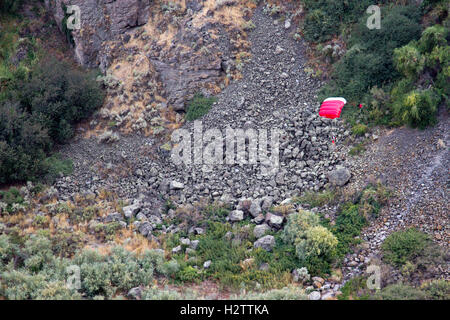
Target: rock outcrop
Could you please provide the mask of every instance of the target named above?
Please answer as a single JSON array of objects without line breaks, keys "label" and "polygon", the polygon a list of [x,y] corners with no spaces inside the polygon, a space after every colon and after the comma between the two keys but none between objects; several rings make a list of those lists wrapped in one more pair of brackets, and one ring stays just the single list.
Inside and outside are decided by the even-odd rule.
[{"label": "rock outcrop", "polygon": [[66,14],[63,9],[70,5],[77,5],[80,9],[80,17],[81,29],[72,31],[75,49],[75,55],[80,64],[90,67],[95,67],[100,65],[102,60],[99,54],[105,41],[113,40],[116,36],[124,33],[132,28],[143,25],[148,21],[150,10],[151,0],[52,0],[54,1],[46,0],[45,3],[48,9],[52,11],[57,24],[62,31],[63,27],[62,24]]}]

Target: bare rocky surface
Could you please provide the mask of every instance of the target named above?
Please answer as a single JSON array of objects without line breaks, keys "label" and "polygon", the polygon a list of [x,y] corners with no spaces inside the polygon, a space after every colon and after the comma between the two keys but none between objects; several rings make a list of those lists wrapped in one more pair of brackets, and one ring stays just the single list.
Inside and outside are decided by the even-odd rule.
[{"label": "bare rocky surface", "polygon": [[[355,176],[354,183],[348,188],[358,188],[369,181],[379,179],[394,192],[387,206],[382,209],[379,217],[364,230],[361,237],[367,243],[346,259],[346,279],[365,271],[372,258],[380,258],[380,247],[385,238],[393,232],[410,227],[415,227],[427,233],[447,252],[450,244],[449,215],[450,209],[448,199],[450,153],[448,147],[450,143],[449,134],[449,120],[447,111],[443,108],[439,117],[439,123],[434,127],[423,130],[404,128],[385,130],[377,141],[373,142],[367,151],[360,157],[351,162],[352,171]],[[447,265],[443,270],[436,270],[436,274],[440,274],[447,279],[450,275],[450,270]],[[396,274],[393,278],[402,276]]]}]

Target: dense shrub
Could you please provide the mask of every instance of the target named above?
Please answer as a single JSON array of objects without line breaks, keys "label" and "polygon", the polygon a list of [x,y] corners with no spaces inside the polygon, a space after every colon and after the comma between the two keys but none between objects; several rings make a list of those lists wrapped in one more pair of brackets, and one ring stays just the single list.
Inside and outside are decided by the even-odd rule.
[{"label": "dense shrub", "polygon": [[424,68],[425,60],[423,56],[422,56],[417,48],[411,45],[407,45],[400,48],[394,49],[394,59],[395,65],[398,71],[402,73],[404,76],[412,78],[416,77]]},{"label": "dense shrub", "polygon": [[71,125],[90,116],[101,104],[103,99],[103,94],[98,84],[95,80],[94,74],[87,74],[53,58],[48,59],[44,59],[31,73],[28,80],[23,82],[15,82],[12,95],[20,102],[21,109],[33,115],[43,127],[48,128],[49,134],[55,141],[60,143],[68,140],[72,135]]},{"label": "dense shrub", "polygon": [[337,250],[339,256],[343,256],[350,250],[350,246],[356,244],[358,241],[354,238],[360,235],[362,228],[367,224],[367,219],[360,213],[358,204],[346,203],[340,209],[336,218],[336,223],[332,228],[333,234],[337,237],[338,241]]},{"label": "dense shrub", "polygon": [[420,39],[418,47],[421,53],[431,52],[434,48],[439,47],[443,47],[448,45],[448,41],[447,38],[449,34],[448,29],[441,25],[434,25],[424,30]]},{"label": "dense shrub", "polygon": [[425,128],[427,126],[435,124],[437,120],[436,115],[440,98],[433,89],[428,89],[426,90],[414,90],[397,98],[394,102],[393,107],[395,116],[403,122],[415,127]]},{"label": "dense shrub", "polygon": [[307,262],[321,260],[325,262],[331,262],[335,254],[335,249],[338,243],[336,237],[326,228],[320,225],[320,220],[318,216],[313,213],[306,211],[298,211],[300,212],[289,215],[287,223],[282,236],[283,240],[288,243],[295,245],[296,250],[296,254],[299,260],[307,266],[308,270],[312,270],[311,266]]},{"label": "dense shrub", "polygon": [[408,285],[398,284],[394,284],[384,288],[378,293],[374,296],[383,300],[424,300],[426,297],[425,293],[413,287]]},{"label": "dense shrub", "polygon": [[367,7],[372,3],[366,0],[352,0],[348,1],[340,0],[321,0],[317,1],[313,0],[308,0],[303,2],[307,12],[303,28],[305,37],[309,41],[316,41],[321,42],[329,39],[340,31],[342,25],[354,22],[360,18],[364,13]]},{"label": "dense shrub", "polygon": [[0,183],[6,183],[14,181],[21,181],[45,176],[46,182],[52,182],[59,173],[71,173],[71,164],[56,157],[46,158],[54,142],[62,143],[68,140],[73,134],[72,126],[79,121],[88,117],[102,102],[103,94],[92,76],[75,69],[66,63],[57,61],[53,59],[46,59],[36,66],[30,73],[14,77],[9,83],[5,92],[4,100],[0,100]]},{"label": "dense shrub", "polygon": [[332,82],[323,88],[321,98],[327,95],[334,94],[343,95],[351,102],[359,102],[373,86],[381,86],[394,80],[399,76],[394,66],[392,56],[394,49],[405,45],[411,41],[419,38],[421,29],[419,22],[420,15],[417,7],[413,6],[395,7],[392,9],[383,9],[382,14],[381,29],[368,30],[366,24],[366,18],[361,19],[355,30],[348,44],[350,48],[342,59],[336,65],[335,70],[332,75]]},{"label": "dense shrub", "polygon": [[19,9],[20,9],[23,3],[23,0],[2,0],[0,3],[0,14],[13,14],[17,13]]},{"label": "dense shrub", "polygon": [[307,300],[308,298],[303,289],[298,287],[293,286],[289,286],[279,289],[274,289],[264,292],[259,292],[247,293],[233,297],[233,299],[252,300]]},{"label": "dense shrub", "polygon": [[352,133],[356,136],[363,136],[368,131],[368,127],[366,125],[362,124],[357,124],[352,127]]},{"label": "dense shrub", "polygon": [[335,203],[336,201],[336,195],[335,191],[331,190],[325,190],[319,193],[317,192],[311,192],[313,191],[306,192],[301,196],[294,200],[300,203],[306,203],[313,207],[319,207],[323,206],[327,204],[329,205]]},{"label": "dense shrub", "polygon": [[426,283],[422,286],[422,290],[425,292],[427,299],[432,300],[449,300],[450,298],[450,282],[445,280],[437,280]]},{"label": "dense shrub", "polygon": [[[151,284],[154,274],[165,275],[171,275],[178,270],[177,263],[164,261],[163,253],[157,250],[148,250],[139,255],[128,251],[121,247],[114,247],[109,254],[102,254],[92,250],[84,250],[78,253],[73,259],[69,259],[56,256],[58,249],[53,247],[53,242],[42,234],[29,236],[27,240],[20,244],[10,235],[0,235],[0,295],[10,299],[79,299],[82,295],[91,298],[111,298],[118,293],[126,292],[135,286],[147,286]],[[68,275],[66,268],[73,265],[79,266],[81,275],[81,288],[79,292],[68,289],[65,283]]]},{"label": "dense shrub", "polygon": [[429,239],[427,235],[413,228],[411,228],[404,231],[398,231],[393,233],[385,239],[381,247],[383,251],[384,259],[387,262],[397,266],[402,266],[408,261],[410,261],[422,254],[424,250],[428,245]]},{"label": "dense shrub", "polygon": [[15,180],[23,180],[36,174],[41,173],[42,166],[42,162],[51,145],[51,140],[47,133],[41,124],[37,123],[30,117],[28,113],[21,111],[19,105],[8,102],[0,103],[0,183],[3,183]]},{"label": "dense shrub", "polygon": [[191,121],[195,120],[199,118],[208,113],[212,105],[217,99],[218,98],[212,97],[205,97],[201,94],[197,93],[189,103],[188,103],[186,115],[186,120]]}]

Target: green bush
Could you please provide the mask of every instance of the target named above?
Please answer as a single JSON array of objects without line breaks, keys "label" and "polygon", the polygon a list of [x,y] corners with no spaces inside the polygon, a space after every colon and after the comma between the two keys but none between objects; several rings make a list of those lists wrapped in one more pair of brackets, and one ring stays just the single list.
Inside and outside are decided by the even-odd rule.
[{"label": "green bush", "polygon": [[307,0],[303,2],[307,12],[303,29],[305,38],[309,41],[316,41],[321,42],[329,39],[334,35],[335,35],[346,25],[354,22],[364,15],[366,9],[372,2],[365,0]]},{"label": "green bush", "polygon": [[434,48],[439,47],[444,47],[448,45],[448,42],[447,38],[449,33],[448,29],[441,25],[436,25],[429,27],[423,31],[422,35],[418,43],[418,47],[421,53],[427,53],[431,52]]},{"label": "green bush", "polygon": [[363,136],[368,131],[368,127],[366,125],[362,124],[357,124],[352,127],[352,133],[356,136]]},{"label": "green bush", "polygon": [[423,253],[429,242],[429,237],[425,234],[413,228],[411,228],[404,231],[398,231],[393,233],[385,239],[381,247],[383,252],[383,256],[385,261],[396,266],[403,266],[407,261],[411,261]]},{"label": "green bush", "polygon": [[432,300],[450,300],[450,282],[445,280],[437,280],[429,282],[422,286],[422,290],[425,292],[427,299]]},{"label": "green bush", "polygon": [[394,49],[394,62],[397,69],[399,71],[406,77],[415,78],[418,74],[422,72],[425,62],[425,58],[422,56],[417,48],[411,45],[407,45],[400,48]]},{"label": "green bush", "polygon": [[408,285],[398,284],[394,284],[383,288],[380,292],[375,295],[375,297],[384,300],[425,300],[426,296],[424,292],[420,291],[420,290]]},{"label": "green bush", "polygon": [[293,286],[289,286],[279,289],[274,289],[264,292],[251,292],[240,295],[235,296],[231,299],[236,300],[241,300],[239,299],[246,300],[308,300],[308,296],[305,293],[303,289],[298,287]]},{"label": "green bush", "polygon": [[102,104],[103,94],[99,86],[94,79],[93,74],[87,74],[75,69],[67,63],[50,58],[42,61],[29,72],[22,74],[15,74],[3,91],[0,100],[0,183],[7,183],[16,181],[33,180],[45,176],[44,181],[51,183],[61,173],[69,173],[72,165],[67,161],[62,161],[56,156],[47,158],[53,144],[66,142],[73,134],[72,126],[79,121],[87,118]]},{"label": "green bush", "polygon": [[335,202],[336,200],[336,195],[334,191],[330,190],[324,190],[326,191],[318,192],[307,192],[301,196],[295,199],[298,203],[306,203],[310,205],[312,207],[321,207],[327,204],[331,204]]},{"label": "green bush", "polygon": [[[298,211],[300,212],[289,215],[287,223],[282,235],[283,240],[288,243],[295,245],[296,250],[296,254],[300,262],[306,263],[312,259],[313,261],[322,260],[326,262],[331,262],[335,254],[335,249],[338,243],[337,238],[326,228],[320,225],[319,226],[320,220],[318,216],[308,211]],[[311,271],[311,266],[307,265],[309,271]]]},{"label": "green bush", "polygon": [[37,174],[41,173],[42,163],[51,145],[51,141],[46,130],[25,112],[19,110],[19,105],[8,102],[4,103],[0,102],[0,183],[4,183],[19,180],[24,180]]},{"label": "green bush", "polygon": [[16,14],[21,7],[23,3],[23,0],[2,0],[0,3],[0,14]]},{"label": "green bush", "polygon": [[336,218],[335,225],[331,229],[338,240],[337,251],[339,256],[343,256],[350,250],[350,246],[355,244],[359,241],[354,238],[359,236],[362,229],[367,223],[366,218],[360,213],[358,204],[346,203],[340,209]]},{"label": "green bush", "polygon": [[185,268],[179,271],[178,276],[179,280],[183,281],[184,282],[192,282],[199,279],[200,276],[199,271],[191,266],[186,266]]},{"label": "green bush", "polygon": [[194,97],[188,104],[186,115],[186,120],[191,121],[195,120],[199,118],[208,113],[213,103],[217,101],[217,98],[213,97],[205,97],[201,94],[197,93]]},{"label": "green bush", "polygon": [[33,69],[28,80],[23,82],[16,82],[13,87],[12,95],[17,98],[23,110],[33,115],[41,125],[48,129],[49,134],[56,142],[61,143],[66,141],[71,137],[73,132],[68,127],[88,117],[102,104],[103,98],[103,94],[97,82],[93,73],[87,74],[68,65],[68,63],[59,61],[53,58],[49,58],[40,62],[37,67]]},{"label": "green bush", "polygon": [[406,94],[402,95],[394,101],[393,107],[395,116],[404,123],[411,125],[413,127],[425,128],[427,126],[436,124],[436,115],[440,99],[438,94],[432,89],[428,89],[426,90],[414,90]]},{"label": "green bush", "polygon": [[16,205],[23,206],[26,204],[24,199],[22,195],[18,189],[12,186],[9,190],[5,191],[0,191],[0,202],[2,202],[7,207],[3,208],[6,212],[10,213],[14,213],[15,209],[18,206]]}]

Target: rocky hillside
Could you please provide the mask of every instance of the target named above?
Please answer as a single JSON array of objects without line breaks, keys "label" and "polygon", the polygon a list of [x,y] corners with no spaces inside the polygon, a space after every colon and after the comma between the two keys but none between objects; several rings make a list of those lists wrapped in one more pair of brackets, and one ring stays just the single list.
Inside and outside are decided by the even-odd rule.
[{"label": "rocky hillside", "polygon": [[[66,37],[72,57],[71,63],[99,72],[96,81],[76,75],[96,93],[96,84],[104,91],[103,103],[88,115],[69,124],[60,119],[50,128],[68,140],[53,147],[63,157],[52,166],[43,160],[54,178],[47,186],[32,181],[0,191],[0,299],[275,299],[448,299],[450,295],[448,190],[449,144],[449,120],[444,98],[441,103],[435,125],[423,130],[370,122],[374,114],[389,117],[391,110],[377,107],[391,102],[376,85],[369,93],[381,98],[370,102],[370,115],[350,100],[342,118],[331,120],[319,116],[320,96],[337,79],[325,73],[344,67],[331,61],[346,60],[351,67],[351,54],[363,54],[363,49],[347,48],[343,34],[325,39],[326,46],[306,41],[316,33],[311,15],[315,4],[308,1],[160,0],[46,0],[44,11]],[[0,131],[6,142],[14,132],[9,124],[37,113],[7,113],[24,105],[36,112],[46,94],[17,102],[13,100],[21,88],[16,79],[35,81],[25,89],[36,88],[35,60],[26,65],[23,78],[14,73],[16,69],[0,54],[2,64],[11,68],[13,76],[0,82],[0,112]],[[407,78],[409,86],[423,86],[426,77],[443,94],[441,78],[430,80],[437,71],[444,73],[444,57],[420,46],[448,41],[438,28],[434,39],[426,31],[416,44],[428,65],[419,71],[418,79]],[[227,163],[228,154],[239,153],[239,146],[222,144],[212,152],[210,142],[227,138],[228,130],[240,130],[245,162]],[[65,28],[67,5],[79,6],[81,14],[81,29],[68,32]],[[182,152],[194,152],[183,164],[173,160],[181,142],[173,138],[181,132],[187,135],[193,148]],[[66,266],[79,266],[83,278],[79,289],[66,287]],[[381,288],[369,287],[370,268],[379,270]],[[39,20],[28,2],[22,10],[29,20]],[[1,21],[15,37],[15,16]],[[388,84],[397,94],[404,83],[399,72],[399,83]],[[268,149],[269,163],[256,155]],[[206,162],[207,152],[216,156],[214,164]],[[357,9],[360,5],[350,1],[342,5]],[[29,29],[20,30],[19,36],[29,36]],[[64,105],[71,106],[63,89]],[[22,57],[33,55],[30,48]],[[257,160],[249,164],[253,153]],[[252,145],[252,135],[259,141]]]}]

